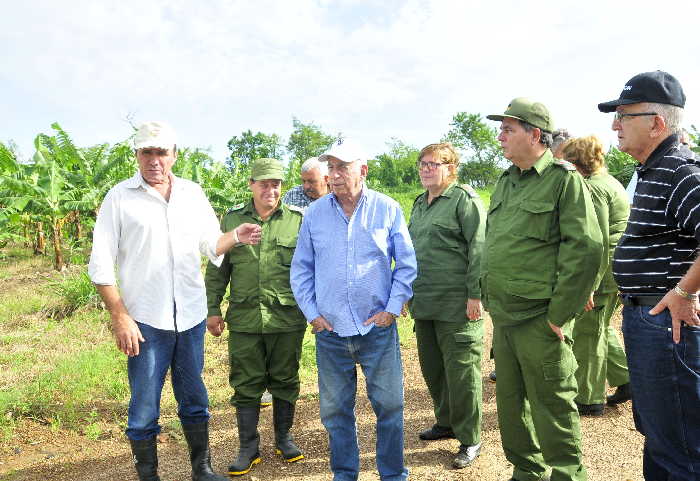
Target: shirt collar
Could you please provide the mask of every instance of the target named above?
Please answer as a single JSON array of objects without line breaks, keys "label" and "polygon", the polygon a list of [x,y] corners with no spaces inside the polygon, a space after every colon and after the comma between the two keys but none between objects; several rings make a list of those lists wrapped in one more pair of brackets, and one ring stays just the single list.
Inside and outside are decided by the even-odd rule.
[{"label": "shirt collar", "polygon": [[[254,206],[254,201],[252,195],[249,200],[244,207],[242,213],[243,213],[255,218],[260,218],[260,217],[256,210]],[[283,215],[284,210],[286,206],[285,206],[280,197],[277,209],[274,211],[268,220],[274,216]]]},{"label": "shirt collar", "polygon": [[[139,170],[137,169],[133,176],[125,181],[127,187],[136,189],[142,187],[143,189],[147,189],[151,187],[145,180],[142,176]],[[177,181],[178,177],[171,173],[169,175],[173,188],[179,185]]]},{"label": "shirt collar", "polygon": [[[454,181],[448,185],[445,189],[438,197],[442,197],[451,198],[457,185],[457,181]],[[427,190],[422,193],[421,195],[421,201],[428,203],[427,202],[428,196],[429,194]]]},{"label": "shirt collar", "polygon": [[657,165],[671,148],[675,147],[679,142],[677,134],[672,134],[659,144],[655,150],[649,156],[644,164],[640,164],[637,171],[642,172]]},{"label": "shirt collar", "polygon": [[523,171],[513,163],[504,173],[506,175],[519,175],[524,174],[533,170],[540,176],[547,168],[553,164],[554,160],[553,154],[550,149],[546,149],[542,156],[535,162],[531,168]]}]

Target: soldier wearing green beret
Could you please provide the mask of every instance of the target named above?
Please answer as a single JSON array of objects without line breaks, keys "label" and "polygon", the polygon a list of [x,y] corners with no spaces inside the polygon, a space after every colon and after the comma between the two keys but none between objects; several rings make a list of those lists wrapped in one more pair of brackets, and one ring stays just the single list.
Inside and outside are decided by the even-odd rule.
[{"label": "soldier wearing green beret", "polygon": [[500,177],[492,195],[488,214],[481,282],[483,301],[494,322],[494,352],[497,373],[497,404],[502,443],[506,457],[514,466],[513,481],[535,481],[544,478],[548,466],[552,468],[551,481],[587,480],[580,445],[580,422],[574,400],[577,394],[576,365],[571,339],[572,319],[584,306],[592,289],[603,260],[602,237],[591,199],[582,177],[569,162],[555,160],[549,148],[554,127],[548,110],[543,104],[523,98],[515,98],[504,113],[486,117],[501,122],[499,138],[505,157],[513,163]]},{"label": "soldier wearing green beret", "polygon": [[[304,458],[289,432],[293,423],[295,406],[300,387],[298,372],[306,321],[298,307],[291,290],[289,278],[290,266],[302,220],[302,210],[280,203],[280,197],[284,168],[279,160],[262,158],[252,162],[249,186],[253,196],[249,201],[236,206],[225,215],[221,224],[225,229],[230,230],[243,223],[259,224],[261,228],[261,239],[258,245],[237,245],[228,252],[219,268],[210,263],[207,268],[205,279],[207,291],[208,312],[207,327],[215,337],[221,334],[225,321],[229,330],[228,342],[230,365],[229,381],[234,390],[231,402],[236,408],[240,447],[238,457],[229,467],[229,475],[243,475],[260,462],[258,425],[261,397],[266,388],[273,395],[273,414],[276,450],[288,463]],[[230,288],[229,307],[224,321],[220,307],[228,284]]]},{"label": "soldier wearing green beret", "polygon": [[481,452],[481,358],[483,346],[483,328],[481,298],[479,279],[486,215],[481,199],[471,186],[456,184],[459,157],[450,143],[426,145],[419,154],[418,166],[421,182],[426,191],[417,197],[413,205],[409,227],[417,258],[418,274],[413,284],[414,295],[409,305],[414,321],[421,369],[433,401],[436,423],[418,435],[422,439],[458,438],[460,447],[452,466],[459,469],[469,465]]}]

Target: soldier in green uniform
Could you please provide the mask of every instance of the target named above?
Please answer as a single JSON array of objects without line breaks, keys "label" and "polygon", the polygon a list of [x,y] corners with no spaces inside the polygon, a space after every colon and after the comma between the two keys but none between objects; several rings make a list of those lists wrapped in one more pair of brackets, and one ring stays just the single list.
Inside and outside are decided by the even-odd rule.
[{"label": "soldier in green uniform", "polygon": [[[307,324],[292,294],[289,278],[290,267],[302,218],[301,209],[280,203],[281,185],[284,174],[283,164],[275,159],[257,159],[252,164],[249,186],[253,197],[247,202],[236,206],[223,217],[222,224],[228,231],[243,223],[253,223],[261,226],[261,239],[258,245],[237,245],[227,252],[220,268],[210,263],[207,268],[205,279],[207,292],[208,312],[207,326],[212,335],[220,335],[226,322],[229,330],[228,342],[230,365],[229,381],[234,390],[231,402],[236,408],[240,447],[237,459],[229,466],[229,475],[243,475],[260,462],[258,424],[261,397],[266,388],[273,395],[273,414],[276,450],[288,463],[304,458],[289,432],[293,423],[295,406],[300,387],[298,372],[304,333]],[[227,285],[230,286],[229,307],[224,321],[220,307]]]},{"label": "soldier in green uniform", "polygon": [[515,98],[504,113],[486,117],[501,122],[499,138],[505,157],[513,163],[500,177],[492,195],[488,213],[482,273],[482,299],[494,323],[494,351],[497,374],[497,406],[502,443],[506,457],[514,466],[513,481],[535,481],[544,478],[548,465],[552,468],[551,481],[587,480],[580,447],[580,422],[574,399],[577,393],[575,373],[576,367],[571,338],[572,319],[585,305],[603,260],[602,238],[591,199],[582,177],[569,162],[554,159],[549,147],[554,126],[548,110],[543,104],[523,98]]},{"label": "soldier in green uniform", "polygon": [[574,344],[573,349],[578,365],[576,373],[578,388],[577,404],[580,415],[602,415],[606,398],[606,377],[610,387],[617,387],[617,392],[610,397],[610,405],[630,400],[629,377],[625,353],[612,326],[609,321],[618,305],[618,288],[612,274],[612,258],[615,247],[625,230],[630,209],[626,191],[620,182],[608,173],[605,166],[603,145],[594,135],[570,140],[563,145],[562,152],[563,158],[574,164],[585,180],[589,188],[601,231],[606,254],[602,278],[583,311],[576,316],[573,331]]},{"label": "soldier in green uniform", "polygon": [[420,152],[418,166],[421,182],[426,191],[417,197],[413,205],[409,226],[409,231],[415,248],[418,265],[418,275],[413,284],[414,296],[409,305],[414,321],[421,369],[433,401],[436,424],[418,435],[422,439],[458,438],[461,446],[452,464],[456,468],[465,468],[479,455],[481,446],[480,438],[482,385],[481,378],[481,358],[483,346],[483,327],[479,278],[486,214],[478,194],[469,185],[457,185],[456,180],[459,157],[450,143],[429,144]]}]

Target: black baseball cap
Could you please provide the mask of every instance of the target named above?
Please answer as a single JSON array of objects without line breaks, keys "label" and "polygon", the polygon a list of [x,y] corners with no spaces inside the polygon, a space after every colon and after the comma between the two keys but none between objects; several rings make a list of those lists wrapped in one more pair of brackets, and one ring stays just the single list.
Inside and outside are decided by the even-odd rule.
[{"label": "black baseball cap", "polygon": [[601,112],[614,112],[618,106],[645,102],[674,105],[683,108],[685,104],[686,97],[678,80],[667,72],[658,71],[641,73],[631,78],[625,85],[620,95],[619,99],[598,104],[598,107]]}]

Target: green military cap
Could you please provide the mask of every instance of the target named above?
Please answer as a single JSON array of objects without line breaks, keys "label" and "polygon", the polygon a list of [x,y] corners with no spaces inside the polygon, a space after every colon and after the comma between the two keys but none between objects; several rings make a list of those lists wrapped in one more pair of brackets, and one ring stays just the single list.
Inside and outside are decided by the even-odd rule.
[{"label": "green military cap", "polygon": [[253,161],[251,165],[251,177],[254,181],[274,179],[277,180],[284,180],[285,176],[284,168],[282,162],[276,159],[270,158],[260,158]]},{"label": "green military cap", "polygon": [[498,121],[502,121],[506,117],[517,119],[525,122],[544,131],[551,133],[555,130],[554,124],[549,111],[542,103],[536,102],[526,98],[520,97],[512,100],[503,114],[497,114],[487,115],[487,119]]}]

